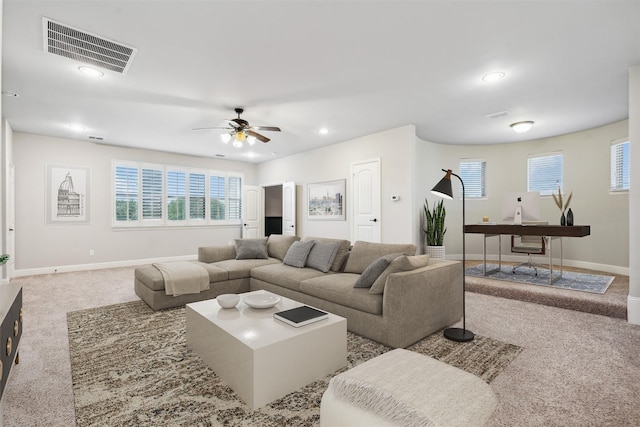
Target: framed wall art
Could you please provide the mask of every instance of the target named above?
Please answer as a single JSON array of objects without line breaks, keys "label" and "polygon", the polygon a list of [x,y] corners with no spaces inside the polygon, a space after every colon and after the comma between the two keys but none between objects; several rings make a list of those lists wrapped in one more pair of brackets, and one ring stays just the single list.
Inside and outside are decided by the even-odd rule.
[{"label": "framed wall art", "polygon": [[341,179],[332,181],[308,184],[308,220],[345,220],[345,197],[346,179]]},{"label": "framed wall art", "polygon": [[89,224],[89,213],[90,169],[86,167],[57,165],[46,164],[45,205],[46,224]]}]

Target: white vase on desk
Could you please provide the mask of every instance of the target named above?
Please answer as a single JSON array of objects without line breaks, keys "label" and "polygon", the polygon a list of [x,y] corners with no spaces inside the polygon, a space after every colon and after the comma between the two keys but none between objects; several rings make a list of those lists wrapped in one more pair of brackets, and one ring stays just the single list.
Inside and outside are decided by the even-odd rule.
[{"label": "white vase on desk", "polygon": [[425,254],[429,254],[431,258],[438,259],[445,259],[445,247],[444,245],[440,246],[432,246],[429,245],[425,246]]}]

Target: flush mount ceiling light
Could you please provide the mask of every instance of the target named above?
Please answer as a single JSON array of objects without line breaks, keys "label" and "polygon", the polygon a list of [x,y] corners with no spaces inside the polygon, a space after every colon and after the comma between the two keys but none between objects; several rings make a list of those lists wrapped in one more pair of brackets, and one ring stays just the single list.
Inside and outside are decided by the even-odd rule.
[{"label": "flush mount ceiling light", "polygon": [[486,82],[495,82],[500,80],[504,78],[506,73],[502,72],[493,72],[488,74],[487,74],[482,77],[482,80]]},{"label": "flush mount ceiling light", "polygon": [[68,127],[73,130],[76,131],[83,131],[87,128],[79,124],[69,124]]},{"label": "flush mount ceiling light", "polygon": [[323,128],[319,129],[318,133],[322,135],[324,135],[328,134],[329,130],[326,128]]},{"label": "flush mount ceiling light", "polygon": [[510,126],[514,131],[518,133],[522,133],[526,132],[530,130],[534,123],[533,121],[520,121],[522,122],[517,122],[510,125]]},{"label": "flush mount ceiling light", "polygon": [[104,73],[101,71],[97,69],[91,67],[85,66],[80,66],[79,65],[78,70],[84,74],[91,77],[103,77]]}]

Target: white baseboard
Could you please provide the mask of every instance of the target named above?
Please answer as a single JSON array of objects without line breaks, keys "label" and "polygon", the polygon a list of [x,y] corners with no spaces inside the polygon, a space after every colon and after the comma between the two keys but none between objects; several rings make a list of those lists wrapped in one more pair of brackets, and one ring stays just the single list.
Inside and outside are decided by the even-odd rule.
[{"label": "white baseboard", "polygon": [[143,265],[160,262],[191,260],[197,260],[197,255],[186,255],[182,256],[157,258],[119,261],[100,263],[73,265],[57,266],[15,270],[13,277],[23,277],[28,276],[50,274],[70,272],[84,271],[102,269]]},{"label": "white baseboard", "polygon": [[640,325],[640,297],[634,297],[629,295],[627,299],[627,318],[629,323],[633,324]]},{"label": "white baseboard", "polygon": [[[628,276],[629,274],[629,267],[618,266],[612,265],[588,262],[576,260],[571,260],[563,259],[563,266],[588,269],[593,270]],[[512,255],[503,255],[501,260],[508,262],[524,262],[522,256]],[[482,261],[483,257],[482,254],[467,254],[466,260],[478,260]],[[461,254],[446,255],[446,259],[459,260],[463,259]],[[548,258],[544,257],[534,257],[537,263],[542,264],[548,263]],[[487,256],[487,262],[497,263],[498,260],[497,255],[493,255]],[[553,258],[554,265],[559,265],[560,261],[561,260]]]}]

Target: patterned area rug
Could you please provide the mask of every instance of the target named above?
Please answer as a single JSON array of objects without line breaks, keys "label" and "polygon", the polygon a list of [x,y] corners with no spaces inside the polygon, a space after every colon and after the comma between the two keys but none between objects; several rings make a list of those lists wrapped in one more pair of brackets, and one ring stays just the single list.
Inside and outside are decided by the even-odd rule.
[{"label": "patterned area rug", "polygon": [[[245,404],[185,344],[185,307],[153,312],[143,301],[126,303],[68,313],[67,317],[77,426],[156,426],[160,425],[239,426],[319,426],[319,405],[331,375],[308,385],[255,411]],[[457,343],[444,339],[441,333],[436,333],[415,344],[408,349],[430,356],[474,374],[490,382],[521,352],[520,347],[479,336],[470,343]],[[348,369],[391,349],[385,346],[348,332]]]},{"label": "patterned area rug", "polygon": [[[493,279],[514,282],[565,289],[594,293],[603,294],[614,280],[614,276],[598,275],[567,271],[563,271],[562,277],[550,286],[548,282],[549,278],[549,269],[538,268],[538,273],[536,277],[534,268],[524,267],[519,267],[516,274],[512,273],[512,265],[503,265],[500,271],[485,277]],[[484,277],[482,263],[475,266],[467,268],[465,274],[472,276]],[[487,270],[498,269],[498,264],[487,264]],[[554,268],[554,277],[559,273]]]}]

